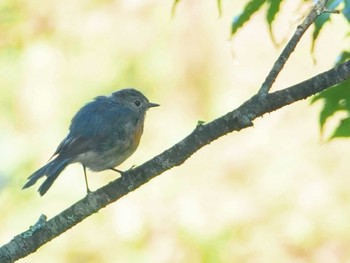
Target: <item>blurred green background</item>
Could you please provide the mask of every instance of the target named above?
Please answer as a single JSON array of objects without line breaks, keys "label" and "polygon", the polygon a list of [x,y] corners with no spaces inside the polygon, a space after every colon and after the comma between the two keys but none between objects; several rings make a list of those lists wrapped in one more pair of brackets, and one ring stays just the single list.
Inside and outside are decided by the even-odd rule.
[{"label": "blurred green background", "polygon": [[[36,191],[37,185],[25,191],[20,190],[28,176],[47,161],[67,132],[71,117],[82,105],[96,96],[106,94],[127,86],[136,87],[161,106],[148,113],[143,137],[137,152],[118,168],[123,170],[142,163],[180,140],[193,130],[198,120],[209,121],[235,108],[255,93],[284,45],[273,46],[263,14],[255,15],[233,40],[229,40],[232,14],[243,8],[244,1],[223,1],[223,15],[219,17],[215,1],[182,1],[177,5],[175,16],[171,16],[172,1],[143,1],[137,0],[105,1],[42,1],[0,0],[0,208],[0,243],[4,244],[36,222],[42,212],[51,218],[86,194],[81,165],[73,165],[65,170],[47,194],[41,198]],[[198,152],[184,164],[167,172],[66,232],[20,262],[84,263],[101,262],[171,263],[184,262],[350,262],[350,193],[349,140],[340,139],[325,143],[319,133],[318,118],[321,102],[311,107],[308,101],[301,101],[257,120],[254,127],[221,138]],[[287,87],[332,67],[337,55],[350,44],[344,36],[349,24],[341,17],[336,16],[324,27],[315,48],[316,65],[310,53],[311,33],[307,32],[275,84],[274,89]],[[300,6],[300,1],[289,0],[283,5],[274,25],[275,40],[281,44],[289,37],[310,6]],[[96,189],[117,177],[114,172],[88,173],[91,188]],[[337,118],[333,118],[329,129],[336,124]]]}]

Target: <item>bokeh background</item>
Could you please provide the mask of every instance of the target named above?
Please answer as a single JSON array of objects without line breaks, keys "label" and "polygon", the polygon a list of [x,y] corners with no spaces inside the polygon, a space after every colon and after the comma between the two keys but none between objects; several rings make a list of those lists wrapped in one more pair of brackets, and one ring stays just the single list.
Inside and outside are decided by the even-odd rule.
[{"label": "bokeh background", "polygon": [[[223,1],[223,13],[220,18],[215,1],[180,1],[172,17],[172,1],[109,0],[41,1],[6,0],[0,3],[0,243],[4,244],[36,222],[41,214],[52,217],[84,196],[85,190],[82,168],[75,164],[65,170],[47,194],[41,198],[36,191],[37,185],[23,192],[21,188],[30,174],[46,162],[66,134],[72,116],[85,103],[98,95],[107,94],[126,86],[136,87],[161,106],[148,112],[143,138],[137,152],[118,168],[123,170],[142,163],[176,143],[193,130],[198,120],[210,121],[238,106],[256,92],[287,39],[311,6],[292,0],[285,2],[273,28],[278,45],[272,44],[263,14],[257,15],[230,41],[229,36],[231,18],[242,9],[246,1]],[[20,262],[84,263],[105,262],[175,263],[180,262],[350,262],[350,189],[349,140],[339,139],[327,143],[327,128],[324,136],[319,133],[318,116],[321,104],[311,105],[306,99],[258,119],[253,127],[221,138],[199,151],[180,167],[170,170],[66,232]],[[274,85],[274,90],[294,84],[332,67],[337,55],[350,44],[344,35],[349,24],[341,17],[334,16],[317,41],[314,55],[316,64],[310,52],[312,32],[307,32]],[[91,189],[96,189],[117,177],[115,173],[107,171],[99,173],[88,173]],[[336,122],[327,124],[330,131]]]}]

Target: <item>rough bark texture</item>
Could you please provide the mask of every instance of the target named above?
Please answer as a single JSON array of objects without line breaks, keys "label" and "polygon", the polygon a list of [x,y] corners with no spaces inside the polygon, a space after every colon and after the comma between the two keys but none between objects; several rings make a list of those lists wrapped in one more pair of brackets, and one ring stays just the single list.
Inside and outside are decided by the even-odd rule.
[{"label": "rough bark texture", "polygon": [[293,86],[273,93],[268,93],[275,79],[297,44],[300,38],[316,17],[324,12],[330,12],[324,8],[326,0],[320,0],[315,6],[304,22],[300,25],[277,61],[257,94],[245,102],[238,108],[211,122],[197,125],[191,134],[175,145],[137,168],[128,171],[120,178],[90,194],[48,221],[46,221],[46,216],[42,215],[37,222],[26,231],[14,237],[11,241],[0,248],[0,263],[13,262],[34,252],[41,246],[63,233],[97,211],[139,187],[163,172],[181,164],[197,151],[220,137],[234,131],[239,131],[253,125],[253,120],[273,111],[322,91],[350,78],[350,60],[332,69]]},{"label": "rough bark texture", "polygon": [[206,124],[200,124],[195,127],[194,131],[181,141],[162,153],[140,166],[125,173],[123,177],[116,180],[90,194],[59,214],[53,218],[47,221],[44,215],[39,219],[37,223],[26,231],[14,237],[11,241],[0,248],[0,263],[13,262],[34,252],[41,246],[64,232],[97,211],[139,187],[158,175],[175,166],[179,166],[198,150],[220,137],[234,131],[238,131],[253,125],[253,120],[265,114],[276,110],[299,100],[305,99],[310,96],[324,90],[349,78],[350,78],[350,60],[339,66],[296,85],[264,96],[255,95],[236,109],[217,119]]}]

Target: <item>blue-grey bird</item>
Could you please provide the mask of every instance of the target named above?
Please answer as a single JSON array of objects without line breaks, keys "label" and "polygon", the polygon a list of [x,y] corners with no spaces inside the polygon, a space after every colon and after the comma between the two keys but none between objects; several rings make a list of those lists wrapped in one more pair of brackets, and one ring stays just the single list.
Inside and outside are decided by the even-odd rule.
[{"label": "blue-grey bird", "polygon": [[86,173],[86,168],[96,172],[110,169],[121,172],[114,168],[126,160],[138,147],[143,130],[145,116],[146,112],[149,108],[159,106],[159,104],[152,103],[140,92],[131,88],[116,91],[109,96],[99,96],[81,108],[72,119],[68,134],[65,139],[61,142],[51,158],[52,160],[31,175],[23,188],[27,188],[33,185],[43,176],[47,177],[38,190],[41,196],[45,194],[59,175],[69,164],[76,163],[81,163],[84,171],[87,192],[90,192],[88,185]]}]

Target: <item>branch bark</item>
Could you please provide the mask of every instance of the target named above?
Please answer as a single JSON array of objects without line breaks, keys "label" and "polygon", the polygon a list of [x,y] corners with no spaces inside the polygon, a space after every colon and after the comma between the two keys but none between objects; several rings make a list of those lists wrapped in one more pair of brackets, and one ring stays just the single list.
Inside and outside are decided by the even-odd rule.
[{"label": "branch bark", "polygon": [[291,54],[294,50],[303,35],[307,30],[319,16],[325,13],[329,13],[331,12],[336,13],[340,13],[338,11],[334,11],[326,9],[325,7],[328,1],[329,0],[319,0],[313,7],[302,23],[298,26],[295,32],[290,40],[285,47],[276,61],[259,90],[259,94],[263,96],[267,94],[271,88],[277,77],[279,73],[280,73]]},{"label": "branch bark", "polygon": [[[170,169],[183,163],[193,154],[200,149],[222,136],[234,131],[239,131],[245,128],[253,126],[253,121],[257,118],[290,104],[308,97],[322,91],[350,78],[350,60],[330,70],[288,88],[272,93],[268,93],[271,86],[285,62],[277,68],[273,68],[267,79],[271,77],[270,84],[263,84],[262,87],[267,86],[236,109],[206,124],[198,124],[191,134],[175,145],[142,165],[126,172],[124,176],[115,180],[94,192],[88,195],[48,221],[46,221],[46,216],[42,215],[37,222],[26,231],[16,236],[9,242],[0,248],[0,262],[4,263],[13,262],[34,252],[43,245],[63,233],[94,213],[117,200],[123,196],[133,191],[153,178]],[[287,60],[290,54],[287,56],[282,55],[282,60]],[[328,1],[322,0],[320,3],[324,5]],[[300,36],[291,50],[292,51],[299,40]]]},{"label": "branch bark", "polygon": [[245,128],[253,126],[253,120],[267,113],[271,112],[324,90],[349,78],[350,78],[350,60],[340,65],[305,81],[285,89],[272,93],[268,94],[263,98],[257,94],[245,102],[238,108],[215,120],[206,124],[195,127],[194,131],[181,141],[162,153],[140,166],[126,172],[124,176],[113,181],[107,185],[88,195],[50,220],[46,221],[43,214],[38,222],[28,230],[14,237],[11,241],[0,248],[0,262],[13,262],[34,252],[41,246],[68,230],[89,216],[141,186],[163,172],[181,164],[197,151],[220,137],[234,131],[239,131]]}]

